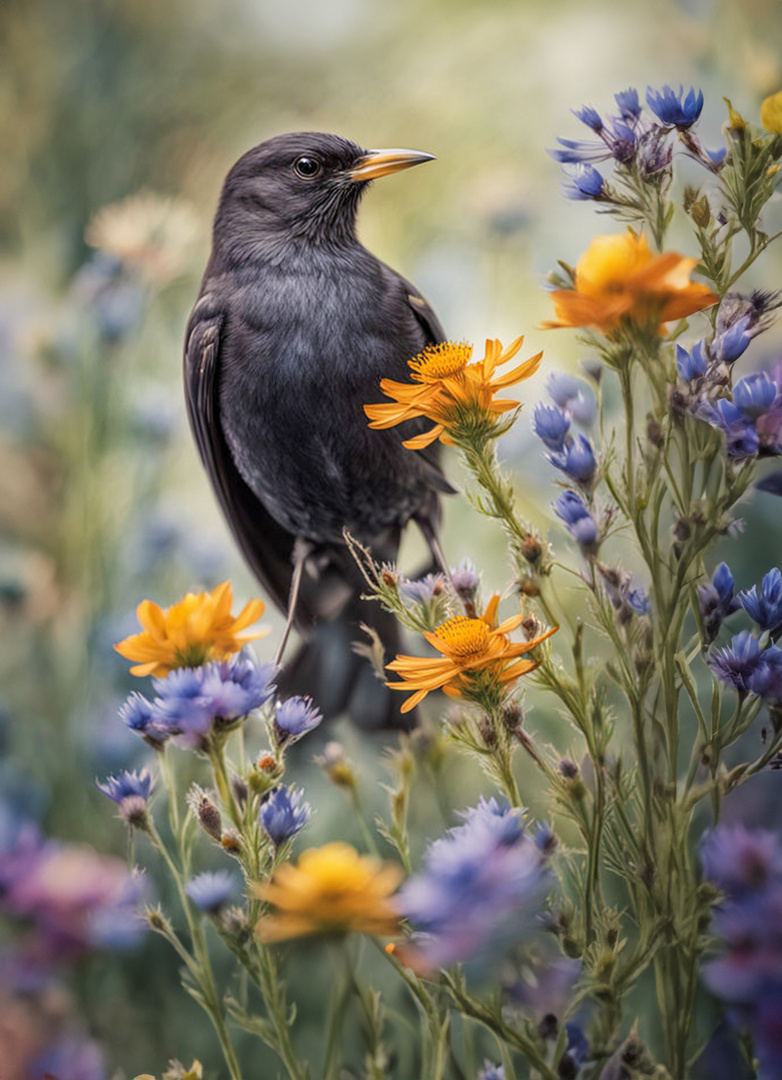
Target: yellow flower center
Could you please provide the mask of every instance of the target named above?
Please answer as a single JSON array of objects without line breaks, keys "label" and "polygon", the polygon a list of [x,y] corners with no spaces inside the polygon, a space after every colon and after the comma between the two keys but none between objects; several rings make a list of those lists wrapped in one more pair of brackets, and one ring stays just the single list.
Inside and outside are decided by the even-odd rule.
[{"label": "yellow flower center", "polygon": [[448,620],[437,628],[436,633],[447,647],[449,653],[462,658],[472,657],[485,651],[489,643],[490,633],[488,626],[483,620],[459,616]]},{"label": "yellow flower center", "polygon": [[472,355],[472,345],[465,342],[456,343],[452,342],[444,342],[437,345],[430,345],[421,353],[408,362],[415,375],[418,380],[437,380],[456,374],[464,370]]}]

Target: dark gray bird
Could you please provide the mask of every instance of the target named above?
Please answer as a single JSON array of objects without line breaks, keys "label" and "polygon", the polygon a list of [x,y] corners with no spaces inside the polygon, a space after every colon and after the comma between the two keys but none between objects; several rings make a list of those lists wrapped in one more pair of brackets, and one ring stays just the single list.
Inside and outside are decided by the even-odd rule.
[{"label": "dark gray bird", "polygon": [[215,218],[212,252],[187,330],[184,365],[188,412],[198,448],[236,541],[258,578],[288,618],[302,633],[306,643],[281,676],[285,692],[310,693],[328,716],[347,711],[362,727],[403,726],[397,705],[367,662],[354,653],[350,643],[361,638],[360,622],[375,627],[389,655],[398,651],[396,622],[375,604],[360,600],[363,583],[342,538],[345,528],[384,562],[396,559],[402,529],[411,519],[420,526],[436,561],[443,562],[436,536],[440,518],[439,494],[454,491],[440,470],[435,446],[414,454],[400,444],[427,424],[413,421],[389,431],[370,431],[362,405],[378,400],[380,378],[409,379],[408,359],[445,337],[436,316],[416,288],[365,249],[355,235],[358,200],[372,180],[432,159],[432,155],[410,150],[367,151],[335,134],[299,133],[274,137],[246,153],[227,174]]}]

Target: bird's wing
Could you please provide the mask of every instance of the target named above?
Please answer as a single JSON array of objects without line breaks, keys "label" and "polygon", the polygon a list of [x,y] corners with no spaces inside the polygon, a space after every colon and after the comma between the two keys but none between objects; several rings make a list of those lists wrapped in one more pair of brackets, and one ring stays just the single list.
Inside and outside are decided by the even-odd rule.
[{"label": "bird's wing", "polygon": [[[279,607],[286,610],[292,573],[292,553],[295,538],[274,519],[243,480],[235,464],[221,426],[218,393],[221,347],[224,343],[227,316],[215,296],[207,292],[201,296],[191,315],[187,330],[184,360],[185,391],[189,420],[200,455],[209,475],[225,516],[241,551],[256,576]],[[303,594],[297,605],[297,623],[307,626],[314,617]]]}]

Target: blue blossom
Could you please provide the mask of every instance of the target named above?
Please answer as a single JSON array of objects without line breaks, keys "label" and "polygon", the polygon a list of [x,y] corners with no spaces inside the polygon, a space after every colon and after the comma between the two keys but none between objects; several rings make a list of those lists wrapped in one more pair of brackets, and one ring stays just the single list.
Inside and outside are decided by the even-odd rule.
[{"label": "blue blossom", "polygon": [[495,1065],[485,1058],[483,1067],[478,1075],[478,1080],[505,1080],[504,1068],[500,1065]]},{"label": "blue blossom", "polygon": [[734,597],[734,581],[732,573],[726,563],[722,562],[715,570],[711,582],[698,587],[699,607],[702,631],[706,642],[710,643],[716,639],[723,621],[741,606],[738,599]]},{"label": "blue blossom", "polygon": [[691,382],[701,377],[706,373],[708,362],[704,355],[703,342],[698,342],[689,353],[680,345],[676,345],[676,356],[677,368],[681,377],[687,382]]},{"label": "blue blossom", "polygon": [[598,538],[598,527],[596,522],[579,495],[571,490],[565,490],[555,501],[552,506],[555,512],[565,524],[571,534],[586,553],[595,546]]},{"label": "blue blossom", "polygon": [[572,110],[573,114],[587,126],[598,134],[603,128],[603,122],[597,111],[592,106],[585,106],[580,110]]},{"label": "blue blossom", "polygon": [[727,147],[723,146],[714,151],[712,151],[707,148],[703,148],[705,153],[714,166],[721,167],[724,162],[727,155]]},{"label": "blue blossom", "polygon": [[762,630],[771,632],[772,637],[776,637],[782,630],[782,574],[778,568],[774,568],[765,575],[759,591],[757,584],[739,595],[738,599],[744,609],[752,619]]},{"label": "blue blossom", "polygon": [[760,441],[753,418],[746,416],[738,406],[726,398],[720,398],[713,404],[706,402],[700,403],[696,411],[698,416],[725,433],[727,454],[732,457],[741,458],[757,455],[760,447]]},{"label": "blue blossom", "polygon": [[751,691],[762,698],[769,708],[778,712],[782,704],[782,650],[776,646],[772,646],[763,651],[761,663],[751,677],[749,686]]},{"label": "blue blossom", "polygon": [[731,685],[741,693],[745,694],[751,691],[751,680],[763,660],[757,639],[753,638],[750,632],[745,630],[733,637],[729,646],[710,655],[707,662],[717,677],[727,685]]},{"label": "blue blossom", "polygon": [[627,90],[619,92],[614,95],[617,106],[619,107],[622,119],[631,124],[639,119],[642,110],[637,89],[629,88]]},{"label": "blue blossom", "polygon": [[589,387],[582,379],[564,372],[555,372],[549,375],[546,386],[546,390],[551,398],[558,407],[568,413],[571,418],[580,424],[589,425],[595,417],[595,401],[593,393]]},{"label": "blue blossom", "polygon": [[322,715],[309,697],[294,696],[278,703],[275,708],[274,726],[277,737],[279,743],[293,743],[317,727],[322,722]]},{"label": "blue blossom", "polygon": [[456,568],[451,568],[451,580],[454,590],[461,599],[472,600],[479,585],[479,575],[474,565],[469,558],[464,557]]},{"label": "blue blossom", "polygon": [[748,829],[740,824],[719,826],[708,832],[701,845],[701,861],[705,875],[731,898],[740,897],[775,881],[782,884],[782,841],[777,833],[761,829]]},{"label": "blue blossom", "polygon": [[750,331],[751,327],[751,315],[745,315],[736,322],[729,326],[721,333],[716,334],[711,348],[718,360],[728,364],[734,363],[746,350],[753,336]]},{"label": "blue blossom", "polygon": [[120,708],[118,714],[121,721],[151,744],[157,746],[161,746],[169,736],[168,732],[156,722],[154,705],[138,692],[134,691]]},{"label": "blue blossom", "polygon": [[533,422],[535,433],[549,449],[560,452],[564,449],[565,441],[571,426],[571,419],[561,408],[553,407],[542,404],[538,404],[535,409]]},{"label": "blue blossom", "polygon": [[430,573],[417,580],[403,580],[399,582],[398,590],[405,598],[421,604],[430,603],[434,598],[442,593],[444,582],[443,575],[439,573]]},{"label": "blue blossom", "polygon": [[28,1075],[35,1078],[48,1076],[55,1077],[59,1080],[105,1080],[106,1075],[102,1052],[98,1044],[86,1036],[79,1033],[69,1033],[60,1036],[40,1053],[30,1065]]},{"label": "blue blossom", "polygon": [[746,376],[735,384],[733,395],[734,403],[745,417],[756,420],[767,412],[775,402],[778,392],[778,386],[766,372],[759,372]]},{"label": "blue blossom", "polygon": [[183,668],[173,671],[164,678],[152,680],[157,696],[154,703],[153,721],[183,745],[195,747],[202,746],[213,725],[227,724],[244,717],[267,701],[273,695],[275,670],[272,663],[257,666],[247,658],[241,657],[234,661],[211,662],[196,668]]},{"label": "blue blossom", "polygon": [[236,885],[234,877],[231,873],[225,870],[221,870],[214,872],[203,872],[195,876],[186,884],[185,889],[188,896],[201,911],[214,914],[224,906],[235,892]]},{"label": "blue blossom", "polygon": [[651,610],[651,604],[645,589],[641,586],[635,586],[628,589],[626,596],[626,601],[628,606],[635,615],[648,615]]},{"label": "blue blossom", "polygon": [[579,434],[576,439],[570,438],[566,441],[561,452],[549,454],[549,461],[571,478],[579,483],[587,485],[594,479],[597,466],[596,460],[590,442],[583,434]]},{"label": "blue blossom", "polygon": [[260,824],[277,847],[298,833],[308,822],[311,812],[310,804],[301,802],[303,793],[292,786],[287,787],[282,785],[274,789],[260,806],[259,813]]},{"label": "blue blossom", "polygon": [[565,197],[575,201],[598,200],[604,194],[605,182],[600,172],[591,165],[583,163],[576,171],[569,175],[569,182],[562,187]]},{"label": "blue blossom", "polygon": [[663,124],[681,129],[688,129],[699,119],[703,106],[703,93],[699,89],[697,93],[692,87],[686,95],[682,86],[677,94],[671,87],[666,85],[659,92],[647,86],[646,97],[647,103]]},{"label": "blue blossom", "polygon": [[551,882],[542,853],[524,833],[518,812],[495,800],[482,800],[476,808],[463,814],[464,824],[452,829],[428,847],[422,871],[407,880],[396,897],[399,912],[409,919],[415,932],[413,947],[420,968],[432,970],[466,960],[481,968],[503,954],[506,948],[536,927],[542,904]]},{"label": "blue blossom", "polygon": [[153,783],[153,779],[148,770],[143,769],[139,772],[135,771],[124,771],[114,776],[110,776],[102,783],[96,781],[96,785],[100,791],[115,803],[120,804],[127,798],[141,798],[146,802],[149,798]]},{"label": "blue blossom", "polygon": [[549,154],[557,161],[563,164],[579,164],[595,163],[612,159],[624,164],[634,157],[638,144],[637,136],[632,127],[627,124],[623,118],[613,118],[600,128],[598,140],[576,140],[557,138],[561,148],[549,150]]}]

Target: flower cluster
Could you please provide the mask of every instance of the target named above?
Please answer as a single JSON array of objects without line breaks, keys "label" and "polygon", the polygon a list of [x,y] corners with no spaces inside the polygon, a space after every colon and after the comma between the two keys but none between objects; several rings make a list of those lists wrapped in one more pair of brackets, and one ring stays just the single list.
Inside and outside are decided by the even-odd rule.
[{"label": "flower cluster", "polygon": [[702,861],[705,874],[726,896],[715,915],[713,929],[722,946],[722,955],[705,966],[703,976],[710,990],[730,1006],[730,1015],[736,1025],[750,1028],[760,1066],[760,1075],[769,1080],[782,1076],[779,1057],[780,1019],[782,1012],[782,846],[779,836],[763,830],[748,830],[739,825],[717,827],[705,840],[702,850]]},{"label": "flower cluster", "polygon": [[495,369],[515,357],[524,342],[521,336],[504,350],[499,340],[487,340],[483,360],[471,363],[472,346],[465,343],[446,342],[428,347],[409,362],[412,383],[401,383],[386,378],[381,381],[380,388],[394,403],[369,404],[363,407],[373,429],[386,429],[412,419],[424,418],[435,423],[431,429],[405,441],[404,445],[411,449],[423,449],[437,439],[449,444],[481,435],[485,440],[500,433],[499,415],[519,408],[519,401],[498,399],[497,392],[530,377],[538,368],[542,354],[537,354],[503,375],[495,376]]},{"label": "flower cluster", "polygon": [[[782,650],[775,644],[768,644],[764,649],[762,639],[755,637],[747,629],[733,637],[728,646],[711,654],[707,661],[720,680],[733,687],[741,694],[755,693],[767,703],[776,719],[782,704]],[[713,582],[700,590],[702,613],[705,596],[714,619],[721,619],[742,607],[763,634],[773,641],[782,633],[782,574],[777,567],[765,574],[761,586],[756,585],[733,598],[733,579],[728,568],[723,564],[715,573]]]},{"label": "flower cluster", "polygon": [[442,654],[442,658],[426,658],[400,655],[386,667],[402,678],[400,682],[388,682],[390,688],[413,692],[400,707],[402,712],[410,711],[432,691],[440,689],[452,698],[464,697],[474,700],[494,694],[538,666],[538,661],[520,658],[538,646],[555,632],[556,626],[526,642],[512,643],[507,635],[525,621],[522,614],[513,616],[496,625],[499,596],[494,595],[480,619],[458,616],[445,621],[433,632],[424,633],[424,638]]},{"label": "flower cluster", "polygon": [[453,828],[428,847],[422,871],[405,882],[396,899],[399,912],[409,920],[414,932],[411,942],[401,953],[405,963],[423,973],[468,960],[482,968],[536,928],[544,899],[552,884],[542,850],[526,835],[520,812],[493,797],[462,813],[464,824]]}]

